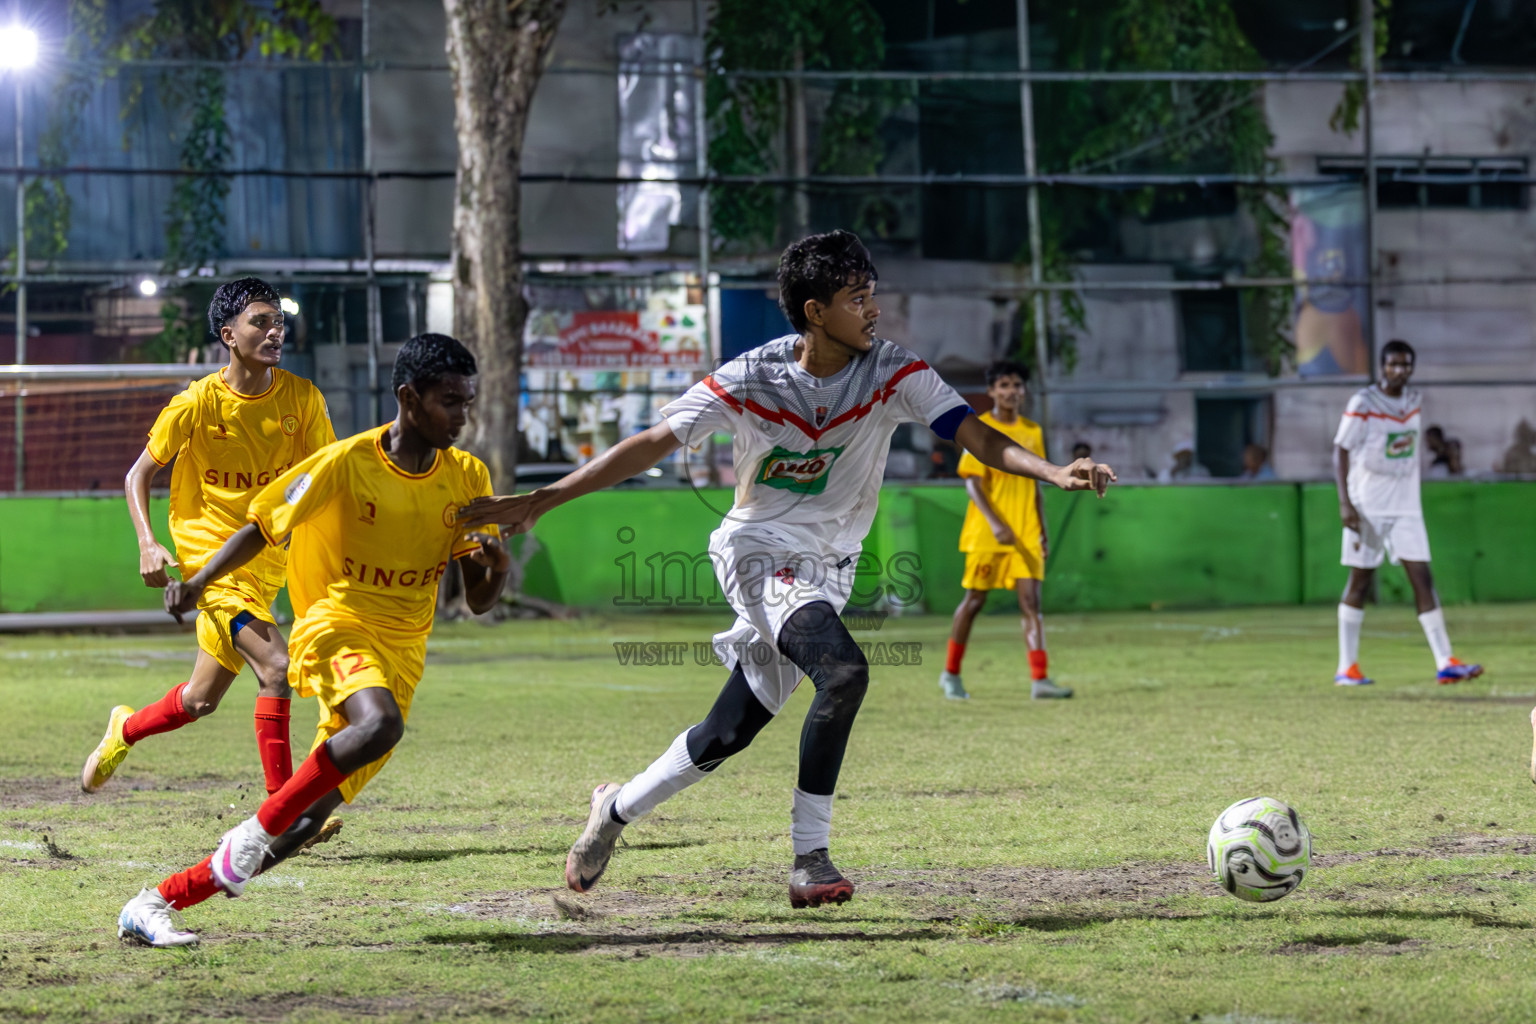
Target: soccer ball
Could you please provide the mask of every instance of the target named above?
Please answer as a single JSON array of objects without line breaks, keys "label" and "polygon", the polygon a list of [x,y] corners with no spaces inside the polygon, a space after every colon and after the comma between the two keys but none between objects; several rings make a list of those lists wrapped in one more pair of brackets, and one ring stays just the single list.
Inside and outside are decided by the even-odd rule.
[{"label": "soccer ball", "polygon": [[1283,802],[1267,797],[1242,799],[1220,813],[1210,831],[1207,849],[1208,862],[1218,882],[1229,892],[1245,901],[1266,902],[1280,899],[1299,886],[1309,865],[1311,852],[1310,833],[1295,811]]}]

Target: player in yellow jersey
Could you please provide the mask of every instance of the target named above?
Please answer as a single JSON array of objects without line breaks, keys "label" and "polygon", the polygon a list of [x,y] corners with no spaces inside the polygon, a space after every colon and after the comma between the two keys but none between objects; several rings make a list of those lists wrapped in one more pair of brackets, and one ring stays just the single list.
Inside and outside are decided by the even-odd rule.
[{"label": "player in yellow jersey", "polygon": [[[962,583],[967,592],[954,613],[945,666],[939,684],[950,699],[968,699],[960,674],[965,647],[975,618],[993,589],[1014,589],[1017,593],[1032,679],[1031,698],[1070,698],[1073,691],[1050,682],[1040,601],[1048,543],[1039,482],[991,469],[966,451],[958,467],[971,500],[962,528],[959,549],[967,555]],[[1028,368],[1012,361],[994,362],[985,373],[992,409],[979,419],[1040,458],[1046,457],[1041,427],[1018,414],[1026,393]]]},{"label": "player in yellow jersey", "polygon": [[[145,449],[125,479],[127,502],[140,547],[140,573],[147,587],[166,587],[169,567],[178,567],[190,577],[244,524],[251,497],[295,464],[336,440],[324,401],[314,384],[278,368],[287,328],[278,290],[257,278],[243,278],[220,286],[208,308],[209,327],[228,349],[228,366],[195,382],[171,400],[154,423]],[[121,704],[111,710],[106,734],[85,763],[80,781],[85,792],[97,792],[111,777],[132,745],[145,737],[174,730],[214,712],[244,664],[250,663],[258,683],[254,725],[268,793],[277,791],[291,774],[286,642],[271,619],[270,608],[284,582],[285,550],[276,546],[202,593],[197,629],[199,651],[190,679],[175,684],[165,696],[140,710]],[[156,472],[174,458],[169,519],[176,557],[158,543],[148,517],[149,485]]]},{"label": "player in yellow jersey", "polygon": [[351,801],[387,761],[404,730],[432,625],[438,581],[454,559],[463,571],[467,602],[479,614],[496,603],[511,560],[494,527],[468,535],[458,523],[459,508],[491,492],[488,470],[477,458],[453,448],[475,394],[475,360],[460,343],[443,335],[425,334],[406,342],[395,361],[393,380],[400,411],[395,422],[343,440],[306,459],[260,492],[247,509],[248,522],[190,580],[166,586],[166,607],[177,616],[192,609],[209,586],[292,536],[288,585],[297,617],[291,636],[289,680],[300,695],[317,697],[321,719],[312,752],[287,783],[248,819],[225,834],[211,857],[131,899],[119,916],[119,933],[156,946],[190,945],[198,936],[177,927],[169,911],[198,903],[219,891],[238,897],[251,877],[288,857],[313,836],[343,800]]}]

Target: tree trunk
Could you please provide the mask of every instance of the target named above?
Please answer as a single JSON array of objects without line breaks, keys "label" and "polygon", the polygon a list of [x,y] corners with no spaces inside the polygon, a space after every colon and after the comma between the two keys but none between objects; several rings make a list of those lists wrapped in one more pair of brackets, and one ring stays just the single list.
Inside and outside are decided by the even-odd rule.
[{"label": "tree trunk", "polygon": [[567,0],[443,0],[447,24],[447,50],[455,96],[455,119],[459,152],[453,228],[454,329],[458,338],[476,355],[479,369],[478,393],[465,446],[486,461],[497,493],[514,491],[518,448],[518,411],[523,329],[528,310],[523,293],[519,227],[521,146],[533,97]]}]

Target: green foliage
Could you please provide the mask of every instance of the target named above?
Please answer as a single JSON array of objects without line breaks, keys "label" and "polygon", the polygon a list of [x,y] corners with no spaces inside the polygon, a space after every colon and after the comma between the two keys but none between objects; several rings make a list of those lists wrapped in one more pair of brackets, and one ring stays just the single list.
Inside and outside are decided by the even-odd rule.
[{"label": "green foliage", "polygon": [[163,326],[162,330],[145,341],[142,349],[146,361],[166,363],[185,361],[192,349],[202,344],[205,337],[204,325],[200,319],[186,317],[186,305],[168,299],[162,305],[160,310]]},{"label": "green foliage", "polygon": [[[709,69],[760,70],[816,69],[877,69],[884,61],[884,25],[868,0],[720,0],[712,13],[706,36]],[[727,175],[765,174],[789,169],[784,138],[790,89],[787,82],[759,79],[729,79],[711,74],[706,86],[710,166],[715,173]],[[817,174],[874,174],[885,154],[877,132],[885,116],[905,99],[908,90],[886,83],[841,81],[834,89],[823,118],[811,166]],[[717,238],[749,247],[773,244],[784,191],[767,185],[713,187],[711,217]],[[855,216],[854,229],[879,231],[889,219],[879,198],[871,196]]]},{"label": "green foliage", "polygon": [[[1268,154],[1273,138],[1263,108],[1260,87],[1250,83],[1207,82],[1044,84],[1035,88],[1040,161],[1043,171],[1263,174],[1274,169]],[[1057,47],[1054,61],[1057,67],[1091,70],[1193,70],[1261,68],[1263,62],[1234,19],[1228,0],[1078,0],[1043,6],[1046,26]],[[1093,225],[1152,212],[1159,194],[1152,187],[1128,190],[1054,190],[1042,198],[1050,210],[1042,219],[1046,266],[1058,274],[1066,262],[1053,254],[1057,249],[1068,251]],[[1289,274],[1282,196],[1274,190],[1251,188],[1240,191],[1241,206],[1257,225],[1261,251],[1249,271],[1274,276]],[[1271,373],[1278,373],[1293,347],[1287,332],[1289,297],[1278,288],[1248,301],[1253,345]],[[1075,324],[1060,303],[1050,325],[1054,348],[1070,366]]]},{"label": "green foliage", "polygon": [[[1329,127],[1336,132],[1351,136],[1358,130],[1365,97],[1364,83],[1353,81],[1346,84],[1339,102],[1330,116]],[[1375,62],[1378,69],[1386,55],[1389,41],[1389,18],[1391,11],[1392,0],[1374,0],[1374,42]],[[1363,48],[1356,46],[1351,59],[1351,66],[1358,70],[1362,67],[1360,56]]]}]

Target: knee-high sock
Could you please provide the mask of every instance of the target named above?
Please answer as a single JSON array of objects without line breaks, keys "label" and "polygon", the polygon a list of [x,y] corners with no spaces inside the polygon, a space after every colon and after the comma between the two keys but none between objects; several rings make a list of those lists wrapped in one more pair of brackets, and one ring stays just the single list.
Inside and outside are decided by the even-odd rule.
[{"label": "knee-high sock", "polygon": [[649,766],[623,786],[615,803],[614,811],[623,822],[632,822],[648,814],[658,805],[689,786],[707,777],[707,773],[692,762],[688,750],[688,730],[676,737],[666,751]]},{"label": "knee-high sock", "polygon": [[123,727],[123,738],[127,744],[132,745],[145,737],[178,729],[196,719],[185,711],[183,700],[183,690],[190,684],[184,681],[173,686],[163,697],[138,711],[128,718]]},{"label": "knee-high sock", "polygon": [[170,876],[159,884],[158,891],[174,909],[181,910],[201,902],[220,891],[211,871],[211,855],[194,867]]},{"label": "knee-high sock", "polygon": [[256,817],[261,828],[274,837],[282,834],[318,800],[336,788],[349,774],[339,770],[331,760],[326,744],[322,743],[306,759],[288,782],[276,793],[268,797],[257,810]]},{"label": "knee-high sock", "polygon": [[1443,610],[1438,607],[1430,611],[1420,614],[1418,618],[1435,659],[1437,671],[1446,667],[1452,659],[1452,647],[1444,619]]},{"label": "knee-high sock", "polygon": [[792,794],[792,820],[791,835],[794,855],[798,856],[829,847],[831,826],[833,796],[809,794],[796,787]]},{"label": "knee-high sock", "polygon": [[263,767],[266,789],[269,796],[280,790],[293,775],[290,741],[290,699],[264,696],[257,696],[255,705],[254,722],[260,759]]},{"label": "knee-high sock", "polygon": [[1341,674],[1346,672],[1358,662],[1358,656],[1361,627],[1365,611],[1340,603],[1337,608],[1339,631],[1339,664],[1337,672]]}]

